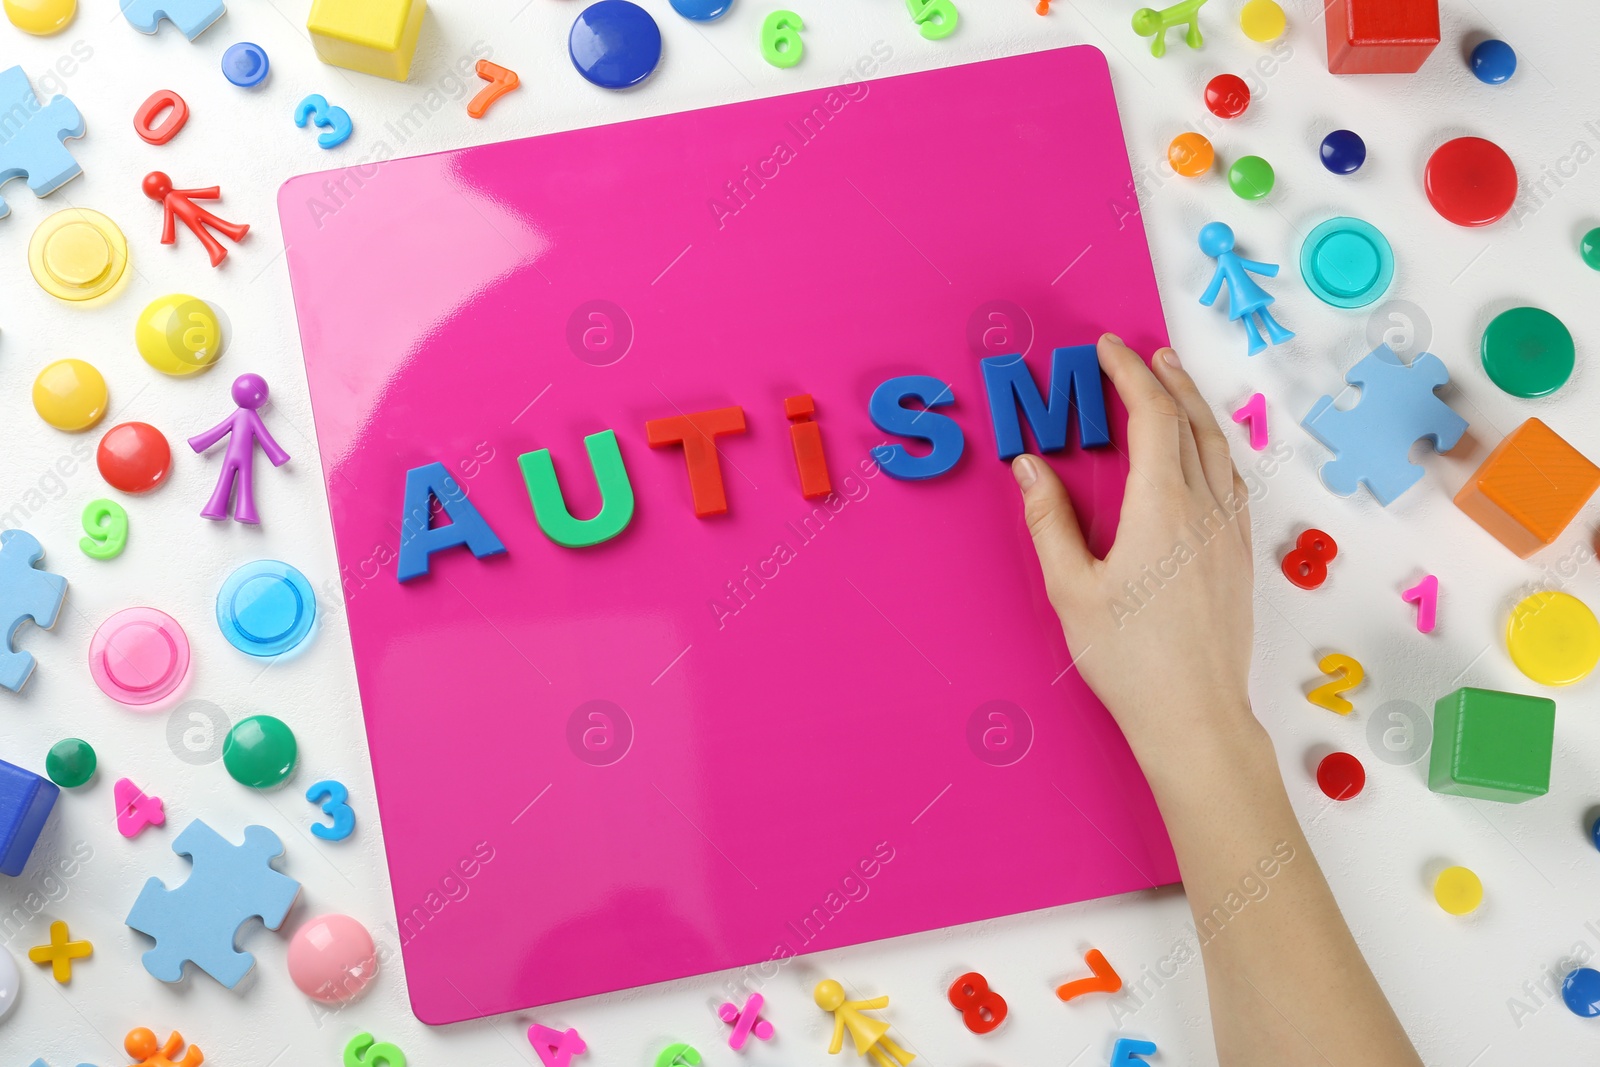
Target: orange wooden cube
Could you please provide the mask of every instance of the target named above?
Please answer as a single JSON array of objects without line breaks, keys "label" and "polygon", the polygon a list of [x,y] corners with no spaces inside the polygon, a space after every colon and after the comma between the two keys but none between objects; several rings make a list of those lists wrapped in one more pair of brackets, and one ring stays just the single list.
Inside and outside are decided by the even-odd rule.
[{"label": "orange wooden cube", "polygon": [[1554,542],[1600,485],[1600,469],[1537,418],[1530,418],[1500,443],[1455,497],[1456,506],[1523,559]]}]

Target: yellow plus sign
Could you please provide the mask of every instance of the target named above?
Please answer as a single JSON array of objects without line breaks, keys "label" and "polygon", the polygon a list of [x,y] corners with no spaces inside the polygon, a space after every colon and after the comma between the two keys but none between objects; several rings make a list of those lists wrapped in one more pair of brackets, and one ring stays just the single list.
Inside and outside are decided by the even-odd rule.
[{"label": "yellow plus sign", "polygon": [[70,941],[67,922],[55,920],[50,927],[50,944],[30,948],[28,954],[30,960],[36,963],[51,963],[54,979],[60,983],[67,983],[71,977],[71,960],[89,957],[93,951],[93,945],[87,941]]}]

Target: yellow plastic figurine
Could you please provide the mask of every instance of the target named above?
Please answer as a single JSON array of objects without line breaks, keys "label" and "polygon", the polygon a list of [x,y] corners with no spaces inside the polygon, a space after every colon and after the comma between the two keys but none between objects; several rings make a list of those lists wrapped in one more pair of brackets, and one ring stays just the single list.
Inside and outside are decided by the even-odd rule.
[{"label": "yellow plastic figurine", "polygon": [[835,1023],[832,1039],[828,1050],[830,1054],[838,1054],[842,1048],[844,1034],[847,1029],[852,1037],[858,1054],[871,1057],[882,1067],[893,1067],[896,1062],[902,1067],[911,1063],[915,1056],[906,1052],[887,1036],[890,1024],[865,1015],[863,1011],[886,1009],[890,1000],[886,995],[863,1001],[847,1001],[845,991],[839,982],[828,978],[818,983],[814,991],[814,999],[818,1006],[834,1015]]}]

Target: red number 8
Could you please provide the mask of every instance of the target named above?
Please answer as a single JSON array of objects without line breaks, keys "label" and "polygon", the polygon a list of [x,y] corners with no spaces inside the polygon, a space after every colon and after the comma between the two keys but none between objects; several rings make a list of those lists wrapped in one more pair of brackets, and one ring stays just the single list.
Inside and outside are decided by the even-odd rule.
[{"label": "red number 8", "polygon": [[1282,570],[1286,578],[1299,588],[1309,590],[1318,588],[1327,579],[1328,563],[1337,556],[1338,548],[1333,538],[1324,532],[1315,528],[1304,531],[1297,539],[1295,549],[1287,553],[1282,562]]},{"label": "red number 8", "polygon": [[951,1004],[962,1013],[964,1023],[971,1032],[978,1034],[987,1034],[999,1027],[1006,1017],[1008,1009],[1005,999],[991,990],[984,976],[975,972],[969,972],[956,979],[949,989],[948,997]]}]

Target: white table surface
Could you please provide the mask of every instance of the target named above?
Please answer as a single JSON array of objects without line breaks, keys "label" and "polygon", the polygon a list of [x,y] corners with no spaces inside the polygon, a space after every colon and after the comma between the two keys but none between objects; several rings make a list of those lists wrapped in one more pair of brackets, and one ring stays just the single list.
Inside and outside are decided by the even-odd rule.
[{"label": "white table surface", "polygon": [[[1599,386],[1585,359],[1600,332],[1595,275],[1577,257],[1577,237],[1596,223],[1596,19],[1507,2],[1445,0],[1444,41],[1417,76],[1335,78],[1327,74],[1318,0],[1289,0],[1290,33],[1270,50],[1238,32],[1238,0],[1215,0],[1203,14],[1207,45],[1154,60],[1127,24],[1134,2],[1058,0],[1042,19],[1029,0],[964,0],[960,31],[942,43],[921,40],[898,0],[793,3],[807,21],[805,62],[787,73],[765,65],[756,46],[766,6],[740,0],[720,23],[696,25],[647,0],[667,36],[664,66],[641,90],[615,95],[580,80],[565,55],[573,0],[435,0],[407,85],[323,66],[303,33],[308,0],[241,0],[200,40],[133,32],[109,0],[87,0],[63,34],[34,39],[0,23],[6,62],[21,62],[38,85],[49,68],[88,120],[88,137],[70,144],[85,174],[46,201],[11,182],[0,240],[0,522],[29,528],[73,585],[57,629],[21,634],[40,666],[24,694],[0,698],[0,756],[39,770],[52,742],[76,734],[96,744],[103,769],[91,788],[63,796],[41,849],[90,856],[71,877],[0,879],[0,940],[24,970],[21,1003],[0,1026],[3,1064],[123,1064],[122,1037],[133,1026],[181,1030],[217,1065],[338,1064],[347,1038],[365,1029],[402,1047],[412,1064],[532,1064],[527,1013],[431,1030],[409,1014],[334,557],[274,200],[284,178],[341,163],[433,151],[833,84],[882,41],[887,75],[1083,42],[1109,55],[1173,337],[1223,418],[1255,390],[1268,395],[1272,433],[1294,454],[1258,484],[1255,702],[1274,738],[1291,794],[1358,938],[1429,1065],[1483,1066],[1592,1059],[1600,1024],[1575,1018],[1551,994],[1550,970],[1600,951],[1600,857],[1585,834],[1600,765],[1593,679],[1560,693],[1551,794],[1517,807],[1435,796],[1425,786],[1425,762],[1385,748],[1380,704],[1404,700],[1421,709],[1461,684],[1540,692],[1511,665],[1499,635],[1510,604],[1540,586],[1599,601],[1592,504],[1556,546],[1523,563],[1463,516],[1449,498],[1504,433],[1537,414],[1590,456],[1600,456]],[[1213,1064],[1206,997],[1183,893],[1174,887],[804,958],[765,988],[779,1040],[744,1052],[751,1065],[823,1063],[830,1021],[809,999],[816,978],[836,974],[863,995],[890,994],[896,1031],[930,1065],[1105,1064],[1117,1034],[1156,1040],[1159,1064]],[[282,932],[247,935],[258,969],[236,993],[201,975],[172,988],[145,974],[125,912],[147,874],[182,879],[170,832],[198,815],[225,827],[260,821],[282,836],[303,895]],[[1473,426],[1452,456],[1425,455],[1426,479],[1390,508],[1330,496],[1314,474],[1326,453],[1297,428],[1298,419],[1386,330],[1399,347],[1438,353],[1456,378],[1446,397]],[[277,710],[294,723],[302,749],[298,788],[253,795],[212,764],[183,763],[166,715],[136,716],[109,703],[82,668],[93,629],[115,609],[150,602],[184,622],[199,663],[190,696],[240,716]],[[136,529],[122,558],[98,564],[76,550],[82,504],[109,492],[91,466],[96,434],[65,436],[32,412],[28,388],[42,363],[69,355],[92,360],[111,382],[112,423],[136,418],[162,427],[176,448],[170,485],[129,503]],[[697,1044],[710,1064],[735,1064],[714,1011],[722,981],[711,976],[544,1009],[538,1021],[583,1032],[593,1065],[648,1064],[669,1039]],[[227,646],[211,619],[216,588],[238,563],[261,556],[294,562],[317,586],[322,627],[306,653],[265,670]],[[216,468],[181,443],[229,411],[228,384],[243,369],[262,372],[274,390],[265,419],[295,460],[278,472],[257,464],[261,529],[197,520]],[[105,211],[129,234],[135,278],[114,303],[87,311],[46,297],[27,273],[25,245],[38,221],[69,204]],[[1524,302],[1547,307],[1573,328],[1581,357],[1572,381],[1552,399],[1519,401],[1494,388],[1476,362],[1477,339],[1493,314]],[[1351,313],[1320,305],[1292,267],[1304,232],[1334,214],[1360,215],[1386,232],[1396,250],[1397,278],[1383,305]],[[1526,183],[1516,216],[1485,230],[1456,229],[1431,211],[1420,188],[1423,162],[1438,143],[1462,133],[1488,136],[1510,151]],[[1212,270],[1194,236],[1213,217],[1234,225],[1244,255],[1285,264],[1275,309],[1298,339],[1247,361],[1238,327],[1195,303]],[[293,987],[283,965],[289,930],[328,910],[356,915],[374,932],[386,965],[368,996],[335,1013],[317,1007]],[[220,368],[187,382],[154,375],[131,346],[132,320],[151,298],[187,290],[224,310],[233,334]],[[252,224],[250,237],[214,272],[187,233],[167,249],[139,178],[159,167],[182,186],[222,185],[219,215]],[[1190,127],[1209,131],[1222,161],[1257,152],[1277,167],[1278,189],[1262,204],[1236,200],[1218,169],[1202,181],[1177,178],[1164,164],[1167,140]],[[1010,1002],[1011,1019],[991,1037],[969,1035],[943,997],[951,978],[978,968]],[[353,839],[335,848],[309,837],[308,770],[349,784],[361,820]],[[1353,653],[1368,671],[1353,717],[1339,720],[1302,699],[1322,653]],[[1304,525],[1326,528],[1342,548],[1328,584],[1308,594],[1284,582],[1276,562]],[[166,801],[170,829],[125,842],[113,828],[111,784],[124,773]],[[129,127],[134,108],[158,87],[176,89],[193,109],[188,128],[164,149],[145,146]],[[63,988],[25,957],[57,917],[96,946]],[[323,153],[289,115],[309,91],[349,110],[357,133],[340,151]],[[1330,747],[1357,752],[1369,769],[1367,793],[1346,806],[1324,800],[1309,772]],[[1052,994],[1092,945],[1106,952],[1130,988],[1063,1006]],[[1478,870],[1488,898],[1472,918],[1448,917],[1431,900],[1431,876],[1451,862]],[[465,100],[482,84],[455,74],[485,51],[523,79],[481,122],[466,117]],[[1502,88],[1475,82],[1463,53],[1486,32],[1514,43],[1522,66]],[[1203,108],[1203,84],[1224,70],[1250,76],[1257,97],[1244,118],[1222,124]],[[1325,173],[1315,153],[1323,133],[1343,125],[1365,136],[1370,162],[1352,178]],[[219,73],[221,51],[239,39],[265,46],[273,72],[257,91],[235,89]],[[1398,592],[1429,571],[1443,583],[1439,630],[1423,638]],[[432,90],[444,100],[402,144],[384,130]],[[1233,433],[1241,466],[1259,461]]]}]

